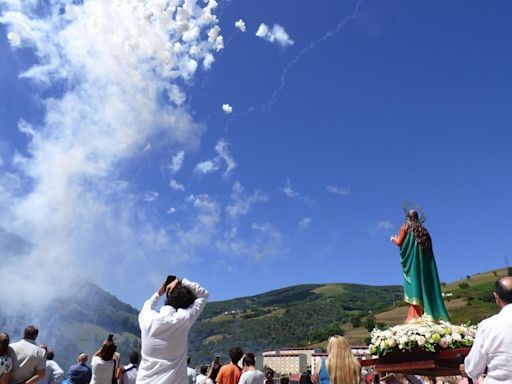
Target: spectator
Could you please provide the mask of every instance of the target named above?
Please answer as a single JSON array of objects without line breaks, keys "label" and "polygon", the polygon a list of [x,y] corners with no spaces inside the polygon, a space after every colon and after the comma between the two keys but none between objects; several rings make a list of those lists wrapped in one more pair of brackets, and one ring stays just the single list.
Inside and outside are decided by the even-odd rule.
[{"label": "spectator", "polygon": [[[175,383],[180,384],[188,382],[187,375],[187,342],[189,330],[205,307],[208,296],[208,292],[196,283],[192,283],[186,279],[181,280],[176,279],[169,284],[164,283],[160,288],[150,299],[146,301],[139,315],[139,323],[141,331],[142,356],[137,379],[137,384]],[[155,310],[159,298],[166,294],[166,302],[159,312]]]},{"label": "spectator", "polygon": [[496,281],[494,294],[496,303],[501,309],[499,313],[480,322],[473,345],[461,368],[461,373],[475,380],[479,378],[487,368],[486,384],[512,383],[512,276],[505,276]]},{"label": "spectator", "polygon": [[87,384],[91,381],[92,375],[92,371],[90,367],[86,365],[88,359],[88,355],[84,353],[80,353],[77,360],[77,364],[71,366],[68,372],[68,378],[69,384]]},{"label": "spectator", "polygon": [[222,366],[217,376],[216,381],[217,384],[238,384],[241,376],[241,368],[237,364],[239,360],[243,357],[243,351],[237,347],[232,347],[229,351],[231,361],[229,364]]},{"label": "spectator", "polygon": [[92,371],[92,376],[90,384],[112,384],[116,368],[116,362],[115,357],[117,348],[112,338],[110,337],[102,343],[101,348],[96,352],[91,361]]},{"label": "spectator", "polygon": [[256,369],[255,362],[255,357],[253,353],[247,353],[243,358],[242,362],[243,366],[243,372],[239,380],[239,384],[263,384],[265,378],[262,372]]},{"label": "spectator", "polygon": [[313,383],[311,379],[311,375],[309,371],[305,371],[307,372],[303,372],[300,376],[299,383],[302,384],[313,384]]},{"label": "spectator", "polygon": [[196,384],[196,371],[192,368],[190,366],[190,360],[191,360],[190,356],[187,356],[187,368],[188,384]]},{"label": "spectator", "polygon": [[31,325],[26,327],[23,334],[23,339],[15,343],[11,344],[12,371],[10,382],[12,384],[34,384],[44,377],[46,368],[46,354],[45,350],[39,347],[34,343],[38,335],[38,330],[35,326]]},{"label": "spectator", "polygon": [[211,364],[210,371],[208,374],[207,379],[210,379],[212,382],[212,384],[216,384],[216,379],[219,372],[222,366],[220,362],[220,356],[216,355],[214,360],[213,360]]},{"label": "spectator", "polygon": [[9,348],[9,338],[8,334],[4,333],[0,333],[0,384],[8,384],[10,379],[12,367],[12,359],[8,356]]},{"label": "spectator", "polygon": [[48,351],[47,347],[44,343],[39,346],[46,351],[46,368],[44,378],[38,381],[38,384],[59,384],[62,380],[64,375],[64,371],[62,369],[54,360],[54,351]]},{"label": "spectator", "polygon": [[207,376],[206,376],[208,368],[206,367],[208,366],[201,366],[200,370],[200,374],[196,376],[196,384],[205,384],[206,382]]},{"label": "spectator", "polygon": [[129,362],[131,363],[121,368],[118,376],[118,380],[119,384],[135,384],[137,376],[139,359],[140,357],[138,351],[133,351],[129,356]]},{"label": "spectator", "polygon": [[360,366],[358,362],[353,356],[349,345],[345,338],[338,335],[330,336],[327,347],[328,358],[323,358],[315,376],[315,382],[322,384],[359,384],[361,381],[360,370]]},{"label": "spectator", "polygon": [[267,368],[265,372],[265,379],[264,384],[273,384],[274,382],[274,372],[271,368]]}]

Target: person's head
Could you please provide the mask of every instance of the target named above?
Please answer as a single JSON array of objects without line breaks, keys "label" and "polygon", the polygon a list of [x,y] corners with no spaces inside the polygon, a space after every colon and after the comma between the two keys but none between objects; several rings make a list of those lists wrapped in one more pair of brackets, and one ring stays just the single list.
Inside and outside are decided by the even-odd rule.
[{"label": "person's head", "polygon": [[406,221],[408,226],[412,231],[414,238],[423,250],[430,248],[432,243],[431,238],[426,228],[422,224],[423,220],[420,221],[419,216],[417,211],[410,209],[406,214]]},{"label": "person's head", "polygon": [[406,219],[410,222],[419,222],[419,218],[418,213],[417,211],[410,209],[406,214]]},{"label": "person's head", "polygon": [[138,364],[139,360],[139,353],[136,351],[132,351],[129,356],[129,361],[130,363],[135,365]]},{"label": "person's head", "polygon": [[171,290],[167,296],[166,305],[173,306],[176,310],[182,308],[180,309],[185,309],[191,306],[194,302],[196,298],[193,292],[187,287],[182,285],[183,284],[179,284]]},{"label": "person's head", "polygon": [[187,364],[189,367],[191,359],[190,355],[187,355]]},{"label": "person's head", "polygon": [[505,276],[498,279],[495,284],[495,296],[497,304],[501,307],[505,306],[512,303],[512,276]]},{"label": "person's head", "polygon": [[299,381],[300,384],[313,384],[311,377],[309,372],[304,372],[302,373],[301,373]]},{"label": "person's head", "polygon": [[208,371],[208,367],[203,365],[203,366],[200,367],[200,372],[202,375],[206,375],[207,371]]},{"label": "person's head", "polygon": [[267,368],[265,372],[265,379],[269,381],[272,381],[274,376],[274,372],[271,368]]},{"label": "person's head", "polygon": [[218,364],[220,363],[220,355],[217,354],[215,357],[214,362]]},{"label": "person's head", "polygon": [[80,353],[77,359],[78,363],[82,364],[86,364],[86,363],[88,360],[88,355],[84,353]]},{"label": "person's head", "polygon": [[38,335],[38,328],[32,325],[28,325],[24,330],[23,335],[23,339],[25,339],[35,341]]},{"label": "person's head", "polygon": [[113,341],[114,340],[107,340],[103,342],[99,355],[101,359],[105,361],[109,361],[112,360],[117,349],[117,347]]},{"label": "person's head", "polygon": [[9,353],[8,352],[10,340],[9,335],[6,333],[0,333],[0,356],[5,356]]},{"label": "person's head", "polygon": [[242,363],[244,367],[250,367],[255,366],[255,357],[253,353],[247,353],[243,358]]},{"label": "person's head", "polygon": [[238,347],[232,347],[229,351],[229,353],[230,359],[233,364],[237,364],[243,356],[243,351]]},{"label": "person's head", "polygon": [[55,354],[54,356],[54,351],[50,350],[48,352],[47,350],[46,356],[47,360],[54,360]]},{"label": "person's head", "polygon": [[350,347],[347,341],[343,336],[337,335],[329,337],[327,348],[328,357],[327,358],[327,368],[329,375],[331,384],[356,384],[359,382],[360,370],[360,366],[359,364],[352,354]]}]

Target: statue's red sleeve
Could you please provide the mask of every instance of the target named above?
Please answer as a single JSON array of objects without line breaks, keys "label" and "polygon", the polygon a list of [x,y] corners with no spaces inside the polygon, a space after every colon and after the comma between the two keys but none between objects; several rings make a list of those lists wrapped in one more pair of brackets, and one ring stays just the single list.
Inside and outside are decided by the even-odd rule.
[{"label": "statue's red sleeve", "polygon": [[405,223],[400,229],[397,237],[391,240],[398,246],[401,246],[407,234],[408,227]]}]

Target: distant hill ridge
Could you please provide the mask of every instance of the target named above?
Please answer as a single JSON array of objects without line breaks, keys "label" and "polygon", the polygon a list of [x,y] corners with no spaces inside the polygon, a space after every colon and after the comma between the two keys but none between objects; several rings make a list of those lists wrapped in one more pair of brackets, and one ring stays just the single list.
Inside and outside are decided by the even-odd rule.
[{"label": "distant hill ridge", "polygon": [[[375,325],[393,325],[403,321],[407,308],[401,302],[402,286],[373,286],[357,284],[307,284],[283,288],[252,296],[208,303],[204,311],[190,332],[189,347],[193,365],[208,363],[216,353],[220,353],[223,360],[227,361],[227,350],[236,344],[246,351],[257,352],[283,347],[314,345],[325,346],[325,341],[331,334],[344,333],[352,344],[364,343],[369,335],[368,329]],[[38,341],[48,344],[56,353],[56,361],[66,370],[74,362],[79,352],[94,353],[108,334],[113,332],[120,352],[125,359],[130,351],[140,347],[139,330],[137,320],[138,310],[123,302],[94,284],[83,283],[77,287],[77,294],[68,299],[57,300],[42,313],[12,316],[0,313],[0,330],[8,332],[13,340],[17,340],[26,324],[37,324],[41,331]],[[465,277],[464,280],[444,285],[444,290],[452,294],[446,303],[453,323],[462,323],[470,320],[476,322],[498,311],[492,297],[493,285],[496,278],[507,273],[506,268]]]}]

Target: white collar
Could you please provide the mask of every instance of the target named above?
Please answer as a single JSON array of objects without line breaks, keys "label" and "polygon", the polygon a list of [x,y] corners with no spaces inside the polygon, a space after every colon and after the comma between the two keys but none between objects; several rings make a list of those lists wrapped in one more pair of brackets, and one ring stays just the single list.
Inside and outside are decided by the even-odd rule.
[{"label": "white collar", "polygon": [[509,303],[500,310],[500,314],[503,313],[512,313],[512,303]]}]

